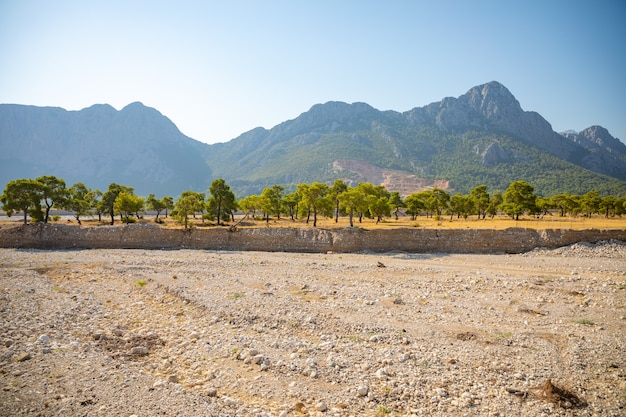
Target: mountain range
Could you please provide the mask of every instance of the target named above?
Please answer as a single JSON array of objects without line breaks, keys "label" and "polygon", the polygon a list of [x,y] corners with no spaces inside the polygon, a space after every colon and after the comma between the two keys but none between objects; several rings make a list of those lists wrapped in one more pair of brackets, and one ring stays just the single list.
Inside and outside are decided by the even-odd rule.
[{"label": "mountain range", "polygon": [[539,194],[549,195],[564,192],[580,194],[595,189],[603,194],[626,195],[626,146],[601,126],[592,126],[580,132],[555,132],[547,121],[536,112],[525,111],[505,86],[494,81],[473,88],[458,98],[447,97],[438,102],[404,112],[378,110],[365,103],[330,102],[316,105],[293,120],[286,121],[270,129],[256,128],[227,142],[208,145],[183,135],[171,121],[156,110],[135,102],[118,111],[108,105],[95,105],[79,111],[67,111],[61,108],[0,104],[0,184],[19,178],[34,178],[41,175],[55,175],[69,184],[80,181],[92,188],[106,189],[111,182],[132,186],[139,195],[153,194],[178,196],[184,190],[206,191],[213,179],[224,178],[239,197],[260,192],[265,187],[279,183],[291,191],[298,183],[327,182],[342,179],[353,185],[361,181],[381,184],[404,195],[432,186],[467,193],[477,185],[486,184],[491,191],[503,190],[514,180],[522,179],[531,183]]}]

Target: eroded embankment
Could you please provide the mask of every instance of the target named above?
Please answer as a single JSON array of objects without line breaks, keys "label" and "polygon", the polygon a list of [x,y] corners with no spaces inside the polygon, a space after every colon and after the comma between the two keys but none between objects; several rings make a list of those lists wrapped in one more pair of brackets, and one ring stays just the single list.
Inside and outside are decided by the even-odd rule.
[{"label": "eroded embankment", "polygon": [[303,228],[242,228],[232,232],[226,228],[215,228],[183,230],[162,228],[156,225],[130,225],[87,227],[42,223],[18,226],[0,227],[0,247],[9,248],[61,249],[84,248],[119,249],[133,248],[154,249],[171,249],[190,248],[212,250],[245,251],[325,252],[360,252],[364,251],[381,252],[399,251],[412,252],[475,253],[521,253],[540,247],[555,248],[583,241],[592,243],[611,239],[626,240],[626,229],[594,229],[582,230],[556,229],[538,230],[526,228],[511,228],[503,230],[479,229],[429,229],[407,228],[366,230],[357,228],[327,229]]}]

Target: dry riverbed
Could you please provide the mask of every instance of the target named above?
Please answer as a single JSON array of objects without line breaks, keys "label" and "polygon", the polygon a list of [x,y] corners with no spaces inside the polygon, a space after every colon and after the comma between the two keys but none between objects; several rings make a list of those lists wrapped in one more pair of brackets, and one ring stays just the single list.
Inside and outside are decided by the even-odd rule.
[{"label": "dry riverbed", "polygon": [[48,251],[0,249],[0,415],[5,416],[421,416],[622,416],[626,414],[626,247],[623,242],[606,242],[597,245],[579,244],[555,250],[537,250],[523,255],[375,254],[316,254],[251,252],[111,250]]}]

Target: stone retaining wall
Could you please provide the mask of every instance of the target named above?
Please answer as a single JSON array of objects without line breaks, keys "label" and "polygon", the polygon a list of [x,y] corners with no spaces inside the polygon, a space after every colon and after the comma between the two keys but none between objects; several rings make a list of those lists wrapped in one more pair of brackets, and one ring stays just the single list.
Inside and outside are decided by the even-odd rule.
[{"label": "stone retaining wall", "polygon": [[121,249],[125,248],[168,249],[191,248],[213,250],[246,251],[323,252],[354,252],[367,251],[378,252],[401,251],[418,253],[423,252],[464,253],[521,253],[540,247],[555,248],[582,241],[595,242],[614,239],[626,241],[626,229],[596,229],[580,230],[558,229],[539,230],[523,228],[511,228],[503,230],[479,229],[431,229],[407,228],[366,230],[357,228],[328,229],[306,228],[241,228],[233,232],[225,228],[215,228],[184,230],[163,228],[156,225],[130,225],[83,227],[68,225],[39,223],[19,226],[0,226],[0,247],[11,248],[60,249],[85,248],[100,248]]}]

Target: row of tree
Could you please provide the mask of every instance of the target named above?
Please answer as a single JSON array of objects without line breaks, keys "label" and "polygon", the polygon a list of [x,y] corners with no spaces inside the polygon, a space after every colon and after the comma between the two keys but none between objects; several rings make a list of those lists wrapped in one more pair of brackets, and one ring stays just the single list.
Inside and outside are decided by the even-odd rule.
[{"label": "row of tree", "polygon": [[600,197],[596,190],[583,195],[560,194],[550,197],[536,196],[532,186],[527,181],[513,181],[503,193],[497,191],[490,195],[485,185],[476,186],[469,194],[451,194],[439,187],[414,193],[402,198],[398,192],[390,192],[384,187],[365,182],[353,187],[341,180],[336,180],[333,185],[318,182],[298,185],[295,191],[287,194],[280,184],[265,188],[261,194],[247,196],[238,201],[228,185],[223,179],[213,180],[208,194],[192,191],[184,191],[176,202],[170,195],[158,199],[152,193],[146,198],[136,196],[132,187],[112,183],[105,192],[90,189],[80,182],[67,187],[64,180],[51,176],[43,176],[35,179],[20,179],[9,182],[0,198],[3,210],[10,216],[17,212],[22,213],[25,225],[29,214],[33,221],[48,222],[51,208],[71,211],[80,225],[82,217],[96,214],[100,222],[103,216],[109,216],[113,225],[118,214],[122,222],[131,223],[146,210],[155,211],[157,223],[161,213],[169,214],[188,229],[189,218],[199,216],[204,220],[217,221],[218,225],[235,220],[234,214],[240,210],[247,216],[262,216],[268,223],[271,218],[289,217],[293,220],[304,218],[315,227],[319,216],[334,217],[336,223],[340,216],[348,216],[351,227],[356,217],[360,223],[364,217],[373,218],[378,222],[384,218],[394,216],[397,220],[400,213],[405,213],[415,219],[419,214],[439,218],[445,215],[467,218],[473,214],[483,219],[503,212],[517,220],[520,215],[527,214],[539,217],[556,211],[561,216],[591,215],[599,212],[608,217],[626,214],[626,197],[618,198],[611,196]]}]

